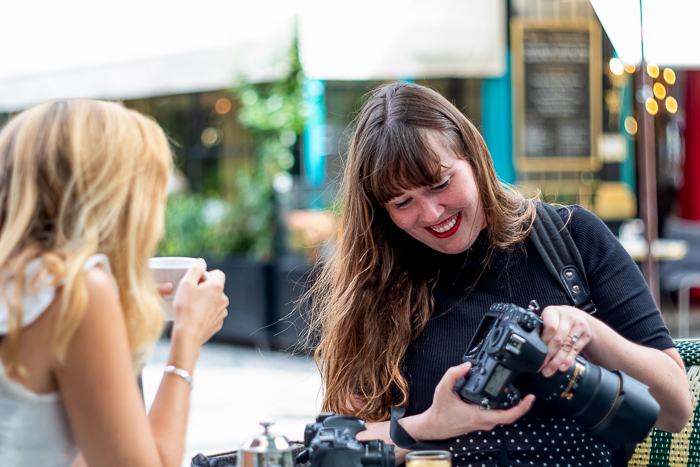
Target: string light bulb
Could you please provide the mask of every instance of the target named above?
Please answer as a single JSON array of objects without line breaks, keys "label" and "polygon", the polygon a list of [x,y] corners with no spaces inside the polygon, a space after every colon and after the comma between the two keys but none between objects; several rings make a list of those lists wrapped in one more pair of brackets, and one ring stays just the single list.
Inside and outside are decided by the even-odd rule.
[{"label": "string light bulb", "polygon": [[666,97],[666,90],[663,84],[657,82],[657,83],[654,84],[653,89],[654,94],[657,99],[662,100]]},{"label": "string light bulb", "polygon": [[648,98],[645,102],[645,107],[648,112],[652,115],[656,115],[658,111],[658,105],[655,99],[653,98]]},{"label": "string light bulb", "polygon": [[625,128],[625,129],[630,135],[634,135],[637,133],[638,127],[636,120],[631,116],[626,117],[624,124]]},{"label": "string light bulb", "polygon": [[610,59],[609,64],[609,68],[611,72],[615,75],[619,76],[623,74],[624,72],[624,67],[621,61],[617,58],[614,57]]},{"label": "string light bulb", "polygon": [[634,64],[625,64],[623,67],[626,72],[630,74],[634,73],[636,70],[636,68]]},{"label": "string light bulb", "polygon": [[677,100],[673,97],[672,96],[668,96],[665,101],[665,106],[668,111],[668,112],[673,114],[677,112],[678,108],[678,104]]},{"label": "string light bulb", "polygon": [[663,72],[663,77],[666,82],[670,85],[674,84],[676,80],[676,75],[674,71],[670,68],[666,68]]},{"label": "string light bulb", "polygon": [[656,65],[651,63],[647,65],[647,72],[649,76],[655,79],[659,76],[659,67]]},{"label": "string light bulb", "polygon": [[223,115],[227,113],[231,110],[232,105],[230,100],[226,98],[222,97],[222,98],[218,99],[215,104],[215,111],[219,114]]}]

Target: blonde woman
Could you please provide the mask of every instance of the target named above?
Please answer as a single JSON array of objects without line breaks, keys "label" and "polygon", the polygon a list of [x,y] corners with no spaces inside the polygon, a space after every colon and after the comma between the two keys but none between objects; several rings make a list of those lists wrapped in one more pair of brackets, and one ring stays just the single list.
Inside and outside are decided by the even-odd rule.
[{"label": "blonde woman", "polygon": [[143,365],[144,352],[161,334],[164,320],[160,297],[150,277],[146,261],[153,255],[163,232],[164,204],[171,155],[166,137],[155,122],[118,104],[86,100],[61,100],[42,104],[17,115],[0,133],[0,397],[0,466],[69,466],[74,464],[91,466],[180,466],[182,461],[192,379],[200,348],[221,326],[229,301],[223,293],[224,274],[214,270],[206,281],[204,263],[190,269],[181,284],[174,302],[175,316],[167,369],[148,416],[139,393],[134,373]]}]

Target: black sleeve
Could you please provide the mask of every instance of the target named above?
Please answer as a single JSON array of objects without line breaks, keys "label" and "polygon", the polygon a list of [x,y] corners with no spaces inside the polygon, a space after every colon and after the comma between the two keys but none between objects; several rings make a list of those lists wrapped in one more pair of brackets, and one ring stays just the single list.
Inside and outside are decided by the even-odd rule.
[{"label": "black sleeve", "polygon": [[[597,307],[596,317],[606,323],[624,337],[636,343],[661,350],[675,347],[641,272],[619,241],[598,217],[579,206],[568,207],[571,217],[567,225],[583,259],[592,299]],[[558,210],[566,223],[569,213],[562,208]]]}]

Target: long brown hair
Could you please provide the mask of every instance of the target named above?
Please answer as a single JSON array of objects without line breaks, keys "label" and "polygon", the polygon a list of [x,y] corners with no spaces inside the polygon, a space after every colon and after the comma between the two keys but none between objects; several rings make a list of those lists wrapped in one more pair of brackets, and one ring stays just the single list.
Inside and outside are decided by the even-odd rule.
[{"label": "long brown hair", "polygon": [[506,248],[525,239],[535,214],[534,204],[503,185],[497,178],[489,152],[481,135],[466,117],[439,93],[424,87],[408,83],[394,83],[380,88],[373,93],[357,119],[346,162],[340,193],[342,208],[339,239],[334,252],[320,267],[318,275],[307,296],[311,310],[310,331],[316,345],[315,357],[325,383],[323,410],[355,415],[370,421],[388,420],[390,405],[406,406],[409,388],[399,366],[410,342],[419,335],[433,311],[432,290],[436,279],[411,267],[410,242],[415,241],[394,225],[383,205],[406,189],[437,184],[441,177],[440,157],[430,143],[430,136],[437,135],[444,147],[453,151],[469,163],[473,169],[486,219],[491,255],[495,249]]},{"label": "long brown hair", "polygon": [[[10,121],[0,134],[0,290],[5,291],[10,280],[16,284],[12,296],[0,295],[8,304],[10,370],[16,368],[23,311],[21,297],[39,278],[53,276],[53,285],[62,288],[60,307],[52,344],[52,353],[60,361],[76,328],[84,315],[87,303],[87,293],[83,279],[83,266],[87,258],[97,253],[103,253],[108,257],[119,291],[131,348],[134,358],[161,333],[164,321],[163,311],[147,265],[148,258],[154,254],[163,230],[163,213],[167,179],[173,161],[166,135],[154,121],[115,103],[76,99],[47,102],[23,112]],[[42,267],[35,277],[24,278],[26,263],[40,257]]]}]

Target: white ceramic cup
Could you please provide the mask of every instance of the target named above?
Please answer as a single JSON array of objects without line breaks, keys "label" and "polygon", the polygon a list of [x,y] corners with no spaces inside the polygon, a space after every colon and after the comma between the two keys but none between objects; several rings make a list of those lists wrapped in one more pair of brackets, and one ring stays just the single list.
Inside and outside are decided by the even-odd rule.
[{"label": "white ceramic cup", "polygon": [[[180,282],[188,270],[200,260],[192,257],[155,257],[149,259],[149,266],[155,283],[160,284],[170,282],[173,286],[173,290],[171,294],[164,299],[166,317],[169,321],[174,319],[173,300]],[[205,272],[204,279],[209,278],[209,274]]]}]

